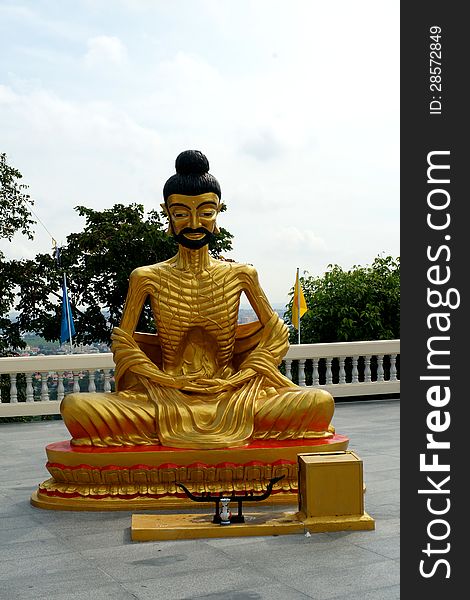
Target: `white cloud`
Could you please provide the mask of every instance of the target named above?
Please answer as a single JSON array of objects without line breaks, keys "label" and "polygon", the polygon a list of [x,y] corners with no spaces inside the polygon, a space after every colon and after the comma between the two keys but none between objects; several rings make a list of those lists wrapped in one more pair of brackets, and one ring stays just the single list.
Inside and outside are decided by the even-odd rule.
[{"label": "white cloud", "polygon": [[[300,229],[293,225],[272,231],[272,238],[286,250],[291,250],[295,252],[300,251],[313,251],[317,253],[326,253],[328,249],[324,238],[313,231],[308,229]],[[302,218],[299,215],[299,220]]]},{"label": "white cloud", "polygon": [[114,36],[101,35],[89,39],[87,42],[88,49],[84,57],[84,62],[87,67],[94,68],[99,68],[113,66],[121,66],[127,63],[128,59],[127,49],[120,39]]}]

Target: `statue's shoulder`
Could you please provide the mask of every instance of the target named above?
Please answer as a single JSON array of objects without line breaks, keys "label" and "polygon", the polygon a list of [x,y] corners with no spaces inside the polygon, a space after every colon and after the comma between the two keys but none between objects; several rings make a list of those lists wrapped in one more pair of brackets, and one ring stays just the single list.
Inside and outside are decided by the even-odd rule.
[{"label": "statue's shoulder", "polygon": [[248,277],[251,278],[257,276],[257,272],[253,265],[244,263],[239,263],[232,260],[222,259],[223,260],[218,259],[216,262],[219,269],[230,271],[236,276],[244,278]]},{"label": "statue's shoulder", "polygon": [[251,264],[241,263],[237,263],[237,274],[241,277],[251,279],[256,279],[258,276],[256,268]]},{"label": "statue's shoulder", "polygon": [[149,278],[154,279],[159,276],[168,269],[169,263],[171,261],[165,261],[155,264],[138,267],[131,272],[130,277],[131,280],[138,281]]}]

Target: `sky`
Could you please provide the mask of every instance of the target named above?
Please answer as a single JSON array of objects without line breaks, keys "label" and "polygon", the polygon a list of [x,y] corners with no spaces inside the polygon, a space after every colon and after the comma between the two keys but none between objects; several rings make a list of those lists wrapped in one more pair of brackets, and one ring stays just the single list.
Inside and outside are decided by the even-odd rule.
[{"label": "sky", "polygon": [[18,235],[11,244],[0,240],[0,248],[8,258],[31,258],[40,252],[51,252],[51,237],[64,244],[68,234],[83,229],[84,221],[73,209],[79,204],[99,210],[118,204],[142,203],[147,211],[160,207],[164,182],[174,173],[175,157],[185,149],[198,149],[208,156],[211,172],[219,181],[226,210],[217,221],[234,235],[232,251],[224,256],[256,266],[260,281],[272,305],[285,305],[298,269],[318,277],[333,263],[347,270],[354,265],[369,266],[378,255],[399,255],[399,0],[289,0],[30,0],[0,0],[0,152],[5,152],[9,164],[19,169],[34,201],[34,211],[45,227],[38,223],[33,243]]}]

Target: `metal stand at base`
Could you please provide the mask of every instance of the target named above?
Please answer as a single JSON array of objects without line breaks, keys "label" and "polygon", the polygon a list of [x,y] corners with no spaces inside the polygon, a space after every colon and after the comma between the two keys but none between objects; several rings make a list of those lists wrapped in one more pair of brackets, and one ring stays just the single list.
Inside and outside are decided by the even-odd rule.
[{"label": "metal stand at base", "polygon": [[[193,494],[181,483],[177,482],[176,485],[183,490],[190,499],[196,502],[215,502],[215,511],[212,523],[217,524],[222,524],[222,519],[220,515],[220,501],[227,499],[238,503],[238,514],[230,516],[230,523],[245,523],[245,518],[242,511],[242,503],[246,501],[253,502],[261,501],[267,499],[271,494],[273,486],[285,477],[284,475],[271,479],[270,480],[264,493],[255,496],[253,491],[243,494],[244,495],[234,494],[228,496],[224,493],[214,496],[209,493],[203,493],[197,496]],[[227,524],[226,519],[223,524]]]}]

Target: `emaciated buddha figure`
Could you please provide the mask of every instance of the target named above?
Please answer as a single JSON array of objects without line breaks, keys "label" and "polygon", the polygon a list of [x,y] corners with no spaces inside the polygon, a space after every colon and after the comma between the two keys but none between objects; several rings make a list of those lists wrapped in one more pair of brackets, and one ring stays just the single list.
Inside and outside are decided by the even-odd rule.
[{"label": "emaciated buddha figure", "polygon": [[[76,446],[101,447],[155,445],[177,448],[215,449],[242,446],[254,440],[296,440],[333,437],[334,428],[330,425],[334,410],[334,400],[326,390],[299,388],[277,370],[288,348],[288,329],[271,307],[259,283],[256,270],[249,265],[215,259],[209,254],[208,243],[216,230],[216,220],[221,207],[221,189],[216,179],[210,174],[207,158],[198,151],[184,151],[176,158],[176,174],[169,178],[164,187],[164,209],[168,217],[170,230],[180,245],[173,259],[135,269],[130,275],[129,288],[120,326],[115,328],[112,335],[112,349],[116,366],[115,371],[116,393],[67,394],[61,405],[62,416]],[[143,305],[149,297],[158,334],[142,334],[135,331]],[[238,326],[238,310],[242,292],[246,295],[259,321]]]}]

